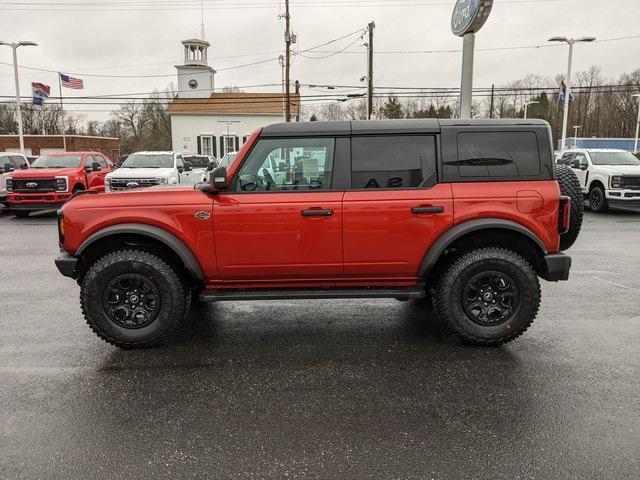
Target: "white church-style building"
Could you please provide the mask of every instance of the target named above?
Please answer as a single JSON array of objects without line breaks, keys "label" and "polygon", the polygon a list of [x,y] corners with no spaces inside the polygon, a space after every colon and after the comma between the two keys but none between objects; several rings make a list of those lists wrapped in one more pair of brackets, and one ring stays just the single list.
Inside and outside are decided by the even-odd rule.
[{"label": "white church-style building", "polygon": [[[207,41],[198,39],[182,40],[184,48],[184,64],[176,65],[178,80],[178,94],[168,108],[171,119],[172,139],[172,150],[181,153],[210,155],[220,158],[228,152],[237,151],[254,130],[267,125],[284,121],[285,96],[281,93],[229,92],[216,92],[214,79],[216,71],[208,65],[208,49],[210,45]],[[299,94],[291,94],[291,110],[293,118],[299,113]]]}]

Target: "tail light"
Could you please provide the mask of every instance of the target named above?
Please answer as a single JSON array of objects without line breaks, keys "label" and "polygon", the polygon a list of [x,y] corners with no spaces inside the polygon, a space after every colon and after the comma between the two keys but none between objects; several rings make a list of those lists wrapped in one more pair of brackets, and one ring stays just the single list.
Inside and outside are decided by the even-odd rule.
[{"label": "tail light", "polygon": [[566,196],[560,196],[559,221],[559,225],[558,229],[560,234],[564,234],[567,233],[570,227],[571,205],[571,201],[570,197]]}]

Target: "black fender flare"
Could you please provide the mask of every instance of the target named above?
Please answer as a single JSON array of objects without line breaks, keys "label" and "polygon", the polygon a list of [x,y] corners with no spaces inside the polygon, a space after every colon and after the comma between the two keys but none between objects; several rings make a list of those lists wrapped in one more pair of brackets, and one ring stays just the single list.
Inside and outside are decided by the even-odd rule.
[{"label": "black fender flare", "polygon": [[534,233],[526,227],[513,221],[497,218],[483,218],[464,222],[453,227],[440,236],[434,243],[426,254],[419,269],[418,276],[423,277],[427,275],[435,265],[442,254],[454,241],[471,232],[490,229],[501,229],[514,231],[522,234],[531,239],[540,249],[542,254],[546,255],[548,252],[542,240]]},{"label": "black fender flare", "polygon": [[159,241],[172,250],[183,262],[189,273],[199,280],[204,281],[204,275],[201,267],[192,251],[177,237],[171,233],[158,227],[144,224],[129,223],[110,226],[102,229],[94,233],[85,240],[78,248],[75,253],[75,256],[80,256],[90,245],[99,240],[112,235],[121,234],[137,234],[149,237]]}]

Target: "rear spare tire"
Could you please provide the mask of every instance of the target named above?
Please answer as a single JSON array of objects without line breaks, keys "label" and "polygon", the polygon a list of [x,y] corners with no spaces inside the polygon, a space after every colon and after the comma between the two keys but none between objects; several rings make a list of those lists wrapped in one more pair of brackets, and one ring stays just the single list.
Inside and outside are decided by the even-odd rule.
[{"label": "rear spare tire", "polygon": [[583,220],[584,206],[584,199],[579,180],[575,173],[568,167],[564,165],[556,165],[557,179],[562,195],[570,197],[571,201],[571,211],[569,228],[567,232],[560,236],[560,251],[568,250],[575,242],[580,232]]},{"label": "rear spare tire", "polygon": [[99,259],[90,267],[82,280],[80,296],[83,313],[88,324],[97,335],[108,343],[124,348],[139,348],[155,346],[166,340],[182,319],[187,305],[182,280],[173,267],[158,257],[148,252],[132,250],[120,250],[108,254]]}]

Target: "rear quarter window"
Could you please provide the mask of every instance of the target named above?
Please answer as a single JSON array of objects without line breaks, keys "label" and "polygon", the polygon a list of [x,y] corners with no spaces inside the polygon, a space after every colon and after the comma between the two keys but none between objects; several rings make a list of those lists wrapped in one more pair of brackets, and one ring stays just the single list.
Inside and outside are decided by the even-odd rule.
[{"label": "rear quarter window", "polygon": [[475,126],[455,125],[443,127],[441,133],[441,182],[478,182],[532,180],[555,180],[555,160],[551,143],[549,126],[543,125],[524,126],[515,124],[502,126],[484,125]]}]

